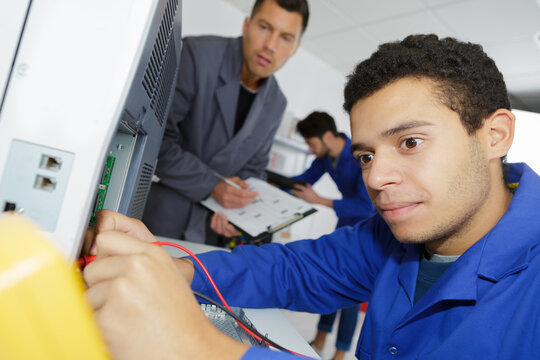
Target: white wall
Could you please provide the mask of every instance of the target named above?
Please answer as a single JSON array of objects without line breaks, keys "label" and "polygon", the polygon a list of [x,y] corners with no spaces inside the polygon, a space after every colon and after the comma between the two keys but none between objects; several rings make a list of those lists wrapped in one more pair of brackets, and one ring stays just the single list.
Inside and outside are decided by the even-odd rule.
[{"label": "white wall", "polygon": [[525,162],[540,175],[540,154],[538,140],[538,136],[540,133],[540,114],[526,111],[514,110],[513,112],[516,116],[516,120],[514,140],[513,144],[507,156],[508,162]]},{"label": "white wall", "polygon": [[232,5],[222,0],[183,0],[182,31],[184,36],[193,35],[210,34],[226,36],[240,36],[244,17],[242,12]]}]

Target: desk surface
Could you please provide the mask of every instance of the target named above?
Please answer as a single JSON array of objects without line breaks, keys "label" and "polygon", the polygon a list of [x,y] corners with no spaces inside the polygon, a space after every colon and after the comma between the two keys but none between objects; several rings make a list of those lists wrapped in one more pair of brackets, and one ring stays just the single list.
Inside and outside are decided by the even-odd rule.
[{"label": "desk surface", "polygon": [[[321,359],[318,355],[292,325],[279,309],[257,309],[243,308],[246,314],[260,333],[268,335],[267,336],[273,341],[286,348],[307,356],[317,359]],[[208,245],[161,237],[156,237],[160,241],[167,241],[176,243],[183,246],[194,253],[200,253],[215,250],[220,250],[227,251],[227,250]],[[172,257],[181,257],[186,255],[182,250],[168,246],[170,247],[164,247]]]}]

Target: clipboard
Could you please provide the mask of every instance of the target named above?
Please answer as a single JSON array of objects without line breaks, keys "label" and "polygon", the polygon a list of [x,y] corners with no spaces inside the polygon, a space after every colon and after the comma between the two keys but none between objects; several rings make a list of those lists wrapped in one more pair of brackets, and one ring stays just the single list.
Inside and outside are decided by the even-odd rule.
[{"label": "clipboard", "polygon": [[305,182],[288,177],[267,169],[265,171],[267,175],[267,182],[269,183],[273,183],[279,186],[280,188],[285,189],[294,189],[295,185],[299,184],[300,185],[306,185],[306,182]]},{"label": "clipboard", "polygon": [[213,197],[209,197],[201,202],[202,205],[215,212],[221,212],[225,214],[230,222],[235,225],[238,229],[252,238],[257,239],[273,233],[286,227],[318,211],[311,204],[288,193],[260,179],[251,177],[244,181],[250,185],[250,190],[259,192],[259,196],[252,202],[240,209],[227,209],[220,205]]}]

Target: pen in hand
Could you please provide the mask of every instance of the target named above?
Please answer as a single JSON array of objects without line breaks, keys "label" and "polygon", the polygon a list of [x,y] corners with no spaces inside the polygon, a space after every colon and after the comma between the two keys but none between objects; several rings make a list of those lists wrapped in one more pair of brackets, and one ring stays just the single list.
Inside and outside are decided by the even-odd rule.
[{"label": "pen in hand", "polygon": [[222,181],[215,185],[214,189],[209,194],[221,205],[226,208],[242,208],[255,199],[258,195],[258,193],[248,188],[249,184],[244,182],[239,177],[226,178],[217,172],[213,171],[216,177],[222,180]]},{"label": "pen in hand", "polygon": [[237,189],[242,189],[242,187],[238,184],[234,182],[220,174],[214,171],[214,175],[223,181],[227,184],[236,188]]}]

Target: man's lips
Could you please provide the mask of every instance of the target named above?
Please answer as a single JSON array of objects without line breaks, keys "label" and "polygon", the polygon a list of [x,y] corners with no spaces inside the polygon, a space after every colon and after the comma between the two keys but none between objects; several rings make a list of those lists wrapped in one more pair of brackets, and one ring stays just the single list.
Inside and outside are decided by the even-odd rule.
[{"label": "man's lips", "polygon": [[258,64],[265,67],[271,65],[272,61],[269,58],[259,54],[256,56]]},{"label": "man's lips", "polygon": [[410,202],[406,203],[393,203],[383,204],[377,205],[383,217],[390,219],[394,219],[406,215],[418,207],[420,203],[415,202],[413,203]]}]

